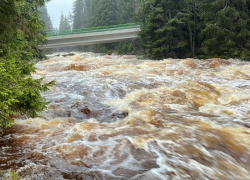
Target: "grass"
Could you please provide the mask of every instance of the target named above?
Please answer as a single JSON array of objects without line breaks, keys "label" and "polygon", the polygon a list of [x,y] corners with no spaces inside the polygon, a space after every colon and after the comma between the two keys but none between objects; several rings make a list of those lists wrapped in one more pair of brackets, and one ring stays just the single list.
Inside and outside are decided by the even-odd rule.
[{"label": "grass", "polygon": [[15,171],[4,171],[0,170],[0,180],[21,180],[21,176]]}]

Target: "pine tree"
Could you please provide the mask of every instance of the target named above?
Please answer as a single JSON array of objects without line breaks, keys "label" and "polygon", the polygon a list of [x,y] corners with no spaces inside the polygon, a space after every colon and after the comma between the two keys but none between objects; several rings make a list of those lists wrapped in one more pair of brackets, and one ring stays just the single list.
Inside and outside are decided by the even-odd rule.
[{"label": "pine tree", "polygon": [[59,30],[60,31],[66,30],[65,27],[64,15],[62,11],[60,17]]},{"label": "pine tree", "polygon": [[[90,26],[94,27],[99,26],[103,26],[114,25],[119,24],[119,19],[118,0],[114,1],[115,0],[93,0],[91,1],[90,18]],[[114,50],[117,43],[109,43],[107,44],[95,45],[93,49],[94,49],[95,52],[105,53],[111,50]]]},{"label": "pine tree", "polygon": [[[137,0],[118,0],[118,12],[119,12],[118,16],[119,24],[124,24],[133,22],[137,22],[136,11],[138,7]],[[115,48],[115,52],[119,54],[124,54],[133,53],[134,49],[135,49],[134,46],[135,42],[138,42],[135,40],[126,40],[128,41],[124,41],[117,43],[114,44]]]},{"label": "pine tree", "polygon": [[60,18],[59,31],[70,30],[71,30],[70,22],[69,21],[67,16],[64,16],[63,12],[62,11]]},{"label": "pine tree", "polygon": [[[73,6],[72,23],[72,27],[73,29],[77,29],[89,27],[90,21],[90,12],[91,0],[75,0]],[[78,46],[77,49],[81,51],[85,51],[89,49],[91,47],[89,46]]]},{"label": "pine tree", "polygon": [[39,56],[41,52],[37,48],[38,43],[46,39],[41,33],[44,29],[39,18],[39,13],[36,7],[44,5],[44,0],[38,0],[31,1],[21,0],[18,1],[14,0],[3,0],[0,4],[0,15],[1,19],[0,34],[0,104],[0,131],[5,128],[11,126],[13,123],[13,116],[16,112],[22,115],[36,116],[38,112],[42,111],[48,103],[44,100],[40,94],[41,91],[46,91],[51,83],[46,83],[42,85],[42,79],[32,80],[31,73],[35,71],[33,64],[34,59]]},{"label": "pine tree", "polygon": [[64,16],[64,24],[65,28],[63,29],[67,30],[71,30],[71,27],[70,22],[68,18],[68,16]]},{"label": "pine tree", "polygon": [[83,27],[89,27],[90,23],[90,14],[91,4],[91,0],[84,0],[84,9],[82,19],[83,17]]},{"label": "pine tree", "polygon": [[67,16],[70,27],[73,27],[73,19],[74,21],[73,15],[70,11],[68,15],[69,16]]},{"label": "pine tree", "polygon": [[74,4],[73,5],[73,28],[76,29],[87,27],[89,26],[90,20],[90,12],[91,0],[75,0]]},{"label": "pine tree", "polygon": [[250,52],[249,50],[250,46],[249,35],[250,37],[249,24],[249,10],[245,0],[237,0],[239,1],[231,0],[216,0],[215,2],[211,0],[205,0],[203,7],[203,11],[202,16],[205,22],[205,27],[202,31],[202,33],[204,40],[202,44],[202,49],[207,57],[214,57],[216,56],[226,58],[239,58],[248,59],[250,56]]},{"label": "pine tree", "polygon": [[124,23],[135,22],[136,16],[136,0],[120,0],[118,5],[119,11],[120,12],[119,15],[120,16],[119,19],[119,23]]},{"label": "pine tree", "polygon": [[102,26],[115,25],[120,23],[120,19],[119,17],[120,13],[119,8],[119,1],[117,0],[116,1],[112,0],[92,0],[91,9],[91,23],[90,23],[92,27],[98,26]]},{"label": "pine tree", "polygon": [[198,41],[198,37],[203,23],[200,18],[199,15],[200,14],[202,1],[200,0],[187,0],[183,2],[183,5],[180,10],[177,14],[176,17],[183,23],[182,26],[184,38],[185,39],[186,49],[182,49],[182,50],[183,51],[178,53],[178,57],[195,57],[196,55],[196,50],[197,46],[200,46],[200,42]]},{"label": "pine tree", "polygon": [[144,49],[147,56],[153,59],[161,59],[171,57],[175,57],[177,56],[176,52],[182,48],[187,46],[182,28],[183,22],[177,17],[178,13],[181,9],[182,5],[182,0],[143,0],[141,6],[141,29],[140,36],[142,40]]},{"label": "pine tree", "polygon": [[83,23],[84,25],[83,19],[83,17],[82,19],[84,12],[83,14],[84,8],[84,1],[82,0],[75,0],[74,4],[73,5],[73,29],[76,29],[83,28]]},{"label": "pine tree", "polygon": [[[68,17],[69,16],[66,16],[62,13],[64,12],[61,12],[60,21],[59,27],[59,31],[63,31],[64,34],[64,31],[71,30],[70,20],[69,22]],[[73,48],[69,47],[62,47],[58,48],[58,51],[69,51]]]},{"label": "pine tree", "polygon": [[39,10],[41,14],[40,13],[40,17],[46,27],[46,31],[53,31],[54,28],[53,27],[51,19],[48,13],[46,5],[42,6],[37,9]]}]

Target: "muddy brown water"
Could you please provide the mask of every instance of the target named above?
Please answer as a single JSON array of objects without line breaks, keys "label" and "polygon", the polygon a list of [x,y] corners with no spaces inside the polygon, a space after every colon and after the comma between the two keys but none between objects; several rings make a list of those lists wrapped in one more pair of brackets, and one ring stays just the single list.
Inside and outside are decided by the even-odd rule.
[{"label": "muddy brown water", "polygon": [[48,60],[36,63],[37,71],[33,76],[37,78],[44,77],[46,81],[56,80],[57,84],[49,91],[42,95],[51,102],[47,110],[40,114],[40,118],[21,118],[16,120],[17,124],[0,137],[0,170],[16,169],[24,179],[81,179],[88,180],[105,179],[109,180],[122,179],[146,180],[189,179],[250,179],[250,63],[234,59],[225,60],[221,59],[198,60],[194,59],[168,59],[160,61],[154,61],[139,59],[135,56],[100,55],[91,53],[77,53],[72,56],[61,53],[61,55],[51,54]]}]

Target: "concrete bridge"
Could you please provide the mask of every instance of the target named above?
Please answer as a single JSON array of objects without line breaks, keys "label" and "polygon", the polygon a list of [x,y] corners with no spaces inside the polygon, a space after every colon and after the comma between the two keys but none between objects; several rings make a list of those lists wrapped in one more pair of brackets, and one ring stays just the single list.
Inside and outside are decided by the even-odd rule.
[{"label": "concrete bridge", "polygon": [[96,27],[87,28],[71,30],[63,31],[59,31],[47,32],[47,38],[46,36],[47,44],[38,46],[41,49],[63,47],[65,47],[83,45],[87,45],[114,42],[138,38],[138,33],[140,30],[140,24],[138,23],[132,23],[128,24],[125,24],[108,26]]}]

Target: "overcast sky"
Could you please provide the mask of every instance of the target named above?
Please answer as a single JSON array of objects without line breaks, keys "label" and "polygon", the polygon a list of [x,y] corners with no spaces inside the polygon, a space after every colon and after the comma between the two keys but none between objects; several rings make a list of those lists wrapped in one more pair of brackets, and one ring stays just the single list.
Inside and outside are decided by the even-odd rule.
[{"label": "overcast sky", "polygon": [[59,27],[61,11],[64,15],[68,15],[69,12],[72,12],[72,8],[74,0],[51,0],[51,1],[47,3],[47,6],[48,12],[50,16],[54,27]]}]

